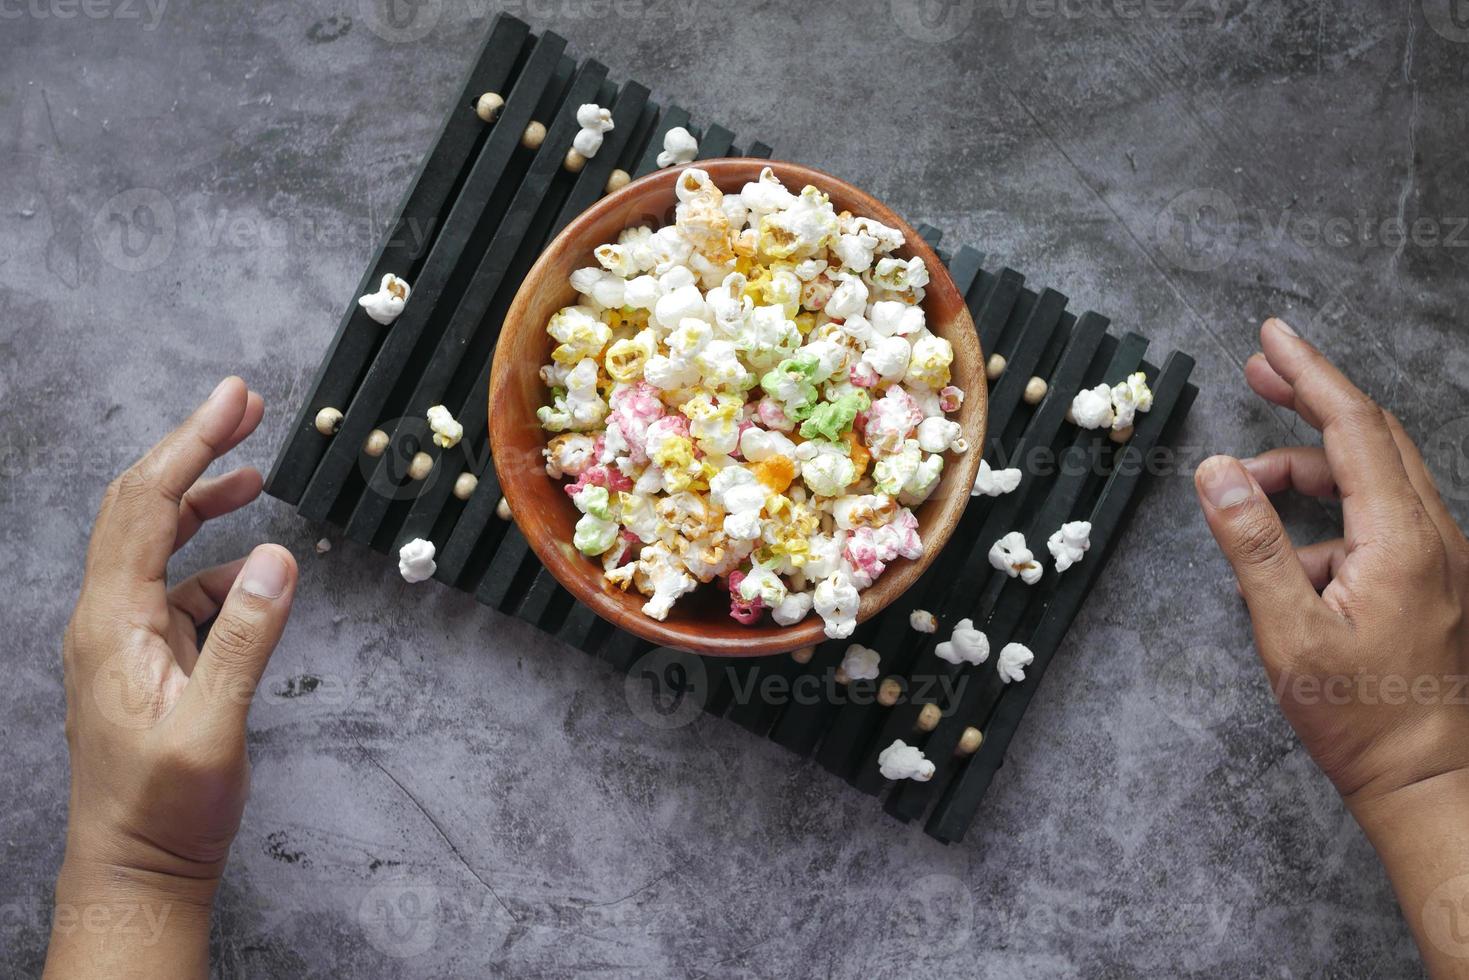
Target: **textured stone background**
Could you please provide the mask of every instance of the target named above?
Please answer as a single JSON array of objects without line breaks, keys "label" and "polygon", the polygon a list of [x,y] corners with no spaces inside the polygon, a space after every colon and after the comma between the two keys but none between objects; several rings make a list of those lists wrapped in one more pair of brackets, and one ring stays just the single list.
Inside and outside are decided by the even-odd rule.
[{"label": "textured stone background", "polygon": [[[1247,619],[1199,518],[1186,472],[1157,481],[1110,574],[1076,623],[967,842],[946,849],[818,769],[719,720],[664,734],[637,723],[607,669],[436,584],[408,589],[388,562],[345,544],[318,558],[310,545],[322,534],[270,499],[212,528],[178,560],[180,572],[237,555],[264,538],[291,546],[303,564],[296,613],[252,716],[253,796],[219,903],[215,941],[220,976],[627,975],[662,976],[1409,976],[1420,969],[1388,886],[1364,840],[1278,716],[1251,649]],[[1459,316],[1469,301],[1469,191],[1464,178],[1469,33],[1449,18],[1448,0],[1342,5],[1278,0],[950,0],[947,6],[642,1],[530,0],[510,10],[694,111],[867,186],[914,220],[926,220],[1157,341],[1196,354],[1203,391],[1186,439],[1194,454],[1253,451],[1313,434],[1250,397],[1239,374],[1264,315],[1288,316],[1424,438],[1462,517],[1469,513],[1469,354]],[[93,510],[106,480],[233,371],[267,396],[267,423],[235,456],[266,469],[374,243],[372,229],[400,197],[498,0],[427,0],[396,42],[370,0],[228,2],[9,0],[0,4],[0,403],[0,531],[9,560],[0,731],[8,748],[0,788],[0,974],[35,975],[42,960],[50,883],[61,854],[66,792],[58,638],[73,600]],[[131,253],[105,216],[122,192],[172,219]],[[1326,507],[1290,504],[1301,539],[1325,537],[1334,517]]]}]

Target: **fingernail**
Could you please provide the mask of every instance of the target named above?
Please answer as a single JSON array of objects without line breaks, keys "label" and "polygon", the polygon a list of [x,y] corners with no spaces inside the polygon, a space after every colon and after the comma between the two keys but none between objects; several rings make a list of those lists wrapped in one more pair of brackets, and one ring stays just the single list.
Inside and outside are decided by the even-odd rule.
[{"label": "fingernail", "polygon": [[261,547],[252,552],[241,572],[241,586],[243,590],[258,597],[270,599],[278,598],[283,592],[288,581],[289,573],[287,566],[273,548]]},{"label": "fingernail", "polygon": [[1297,332],[1287,323],[1280,318],[1272,317],[1267,321],[1267,325],[1271,326],[1276,330],[1291,338],[1299,338]]},{"label": "fingernail", "polygon": [[1253,494],[1253,486],[1244,467],[1238,460],[1225,456],[1217,456],[1205,461],[1198,473],[1198,483],[1203,494],[1210,504],[1217,509],[1228,509],[1250,498]]}]

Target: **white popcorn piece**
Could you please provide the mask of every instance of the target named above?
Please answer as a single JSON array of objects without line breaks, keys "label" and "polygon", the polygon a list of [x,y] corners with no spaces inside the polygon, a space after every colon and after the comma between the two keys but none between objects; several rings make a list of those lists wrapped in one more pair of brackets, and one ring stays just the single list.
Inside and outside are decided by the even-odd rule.
[{"label": "white popcorn piece", "polygon": [[780,432],[751,427],[745,430],[740,439],[740,450],[745,459],[751,462],[761,462],[778,455],[791,459],[795,459],[796,445],[789,437]]},{"label": "white popcorn piece", "polygon": [[925,418],[917,427],[916,437],[922,450],[929,453],[943,453],[951,450],[962,451],[968,447],[962,438],[962,428],[960,424],[940,416]]},{"label": "white popcorn piece", "polygon": [[986,460],[981,460],[972,491],[970,496],[998,496],[1012,492],[1019,486],[1023,475],[1019,468],[1009,468],[1001,470],[993,470]]},{"label": "white popcorn piece", "polygon": [[432,542],[421,538],[416,538],[402,545],[399,552],[399,572],[406,582],[413,584],[427,580],[435,574],[437,567],[435,560],[436,548]]},{"label": "white popcorn piece", "polygon": [[813,605],[813,595],[809,592],[794,591],[787,594],[785,598],[771,610],[772,618],[777,625],[784,626],[792,626],[802,621],[811,610]]},{"label": "white popcorn piece", "polygon": [[877,651],[859,644],[853,644],[846,650],[840,669],[852,680],[875,680],[880,674],[880,655]]},{"label": "white popcorn piece", "polygon": [[1112,387],[1111,392],[1112,404],[1115,418],[1112,423],[1113,429],[1120,431],[1134,424],[1136,413],[1149,411],[1153,403],[1153,394],[1146,382],[1146,375],[1142,372],[1134,372],[1124,381]]},{"label": "white popcorn piece", "polygon": [[909,620],[911,629],[919,632],[931,634],[936,632],[938,624],[935,616],[932,612],[921,609],[914,609],[910,614]]},{"label": "white popcorn piece", "polygon": [[750,470],[738,465],[730,465],[714,475],[709,482],[711,501],[726,514],[723,524],[724,533],[734,540],[754,540],[760,538],[759,516],[769,494],[768,490]]},{"label": "white popcorn piece", "polygon": [[698,143],[685,127],[674,127],[665,134],[663,145],[663,151],[659,153],[656,161],[658,168],[662,169],[676,165],[685,165],[694,161],[698,152]]},{"label": "white popcorn piece", "polygon": [[989,553],[989,559],[992,566],[998,570],[1004,571],[1011,578],[1019,577],[1025,584],[1032,585],[1039,581],[1043,573],[1043,567],[1034,560],[1034,554],[1028,549],[1023,533],[1013,530],[994,543]]},{"label": "white popcorn piece", "polygon": [[1086,521],[1073,521],[1065,524],[1048,538],[1047,546],[1054,559],[1055,568],[1058,573],[1064,572],[1075,563],[1081,561],[1090,546],[1091,523]]},{"label": "white popcorn piece", "polygon": [[615,127],[610,110],[591,103],[580,105],[576,115],[577,122],[581,128],[573,141],[573,148],[587,159],[593,158],[601,148],[605,133],[612,131]]},{"label": "white popcorn piece", "polygon": [[411,294],[411,288],[407,282],[394,274],[388,273],[381,278],[379,289],[375,292],[358,298],[358,304],[372,320],[382,325],[391,325],[402,312]]},{"label": "white popcorn piece", "polygon": [[1025,668],[1032,664],[1035,656],[1030,649],[1019,643],[1011,642],[1001,649],[996,666],[998,676],[1005,684],[1025,681]]},{"label": "white popcorn piece", "polygon": [[833,639],[844,639],[850,636],[855,629],[856,623],[855,619],[860,603],[859,593],[849,576],[837,570],[824,579],[817,585],[813,598],[813,608],[822,618],[825,625],[824,631],[826,636]]},{"label": "white popcorn piece", "polygon": [[1094,429],[1103,428],[1113,425],[1115,418],[1110,388],[1103,383],[1093,388],[1080,391],[1073,400],[1070,412],[1071,417],[1078,426],[1085,429]]},{"label": "white popcorn piece", "polygon": [[939,643],[935,649],[935,655],[952,664],[982,664],[987,660],[990,650],[990,645],[986,634],[975,628],[972,619],[965,618],[956,624],[949,640]]},{"label": "white popcorn piece", "polygon": [[447,408],[442,405],[434,405],[427,410],[427,421],[433,433],[432,440],[435,446],[446,449],[456,446],[463,436],[463,426],[455,420]]},{"label": "white popcorn piece", "polygon": [[868,288],[860,278],[854,276],[843,279],[837,286],[823,308],[829,317],[840,320],[863,314],[866,308],[868,296]]},{"label": "white popcorn piece", "polygon": [[904,336],[892,336],[890,337],[876,337],[873,343],[862,353],[861,362],[868,365],[882,380],[890,382],[900,381],[907,372],[912,352],[912,346]]},{"label": "white popcorn piece", "polygon": [[909,746],[901,740],[896,740],[879,754],[878,763],[881,775],[888,780],[910,779],[920,782],[928,782],[935,773],[935,767],[916,746]]}]

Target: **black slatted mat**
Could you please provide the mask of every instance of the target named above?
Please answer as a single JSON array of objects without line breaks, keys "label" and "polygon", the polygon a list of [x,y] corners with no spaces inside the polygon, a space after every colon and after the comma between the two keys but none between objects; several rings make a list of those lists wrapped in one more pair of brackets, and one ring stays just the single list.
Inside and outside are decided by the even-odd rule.
[{"label": "black slatted mat", "polygon": [[[437,544],[438,579],[602,659],[619,672],[659,673],[664,689],[806,756],[865,792],[885,796],[884,809],[905,821],[925,816],[927,833],[946,842],[962,838],[1072,620],[1104,568],[1148,474],[1148,455],[1174,438],[1198,391],[1188,381],[1193,361],[1177,352],[1152,365],[1143,336],[1110,334],[1106,317],[1069,312],[1064,294],[1030,287],[1014,269],[985,267],[985,255],[970,246],[939,252],[971,307],[983,348],[1007,362],[991,383],[986,457],[994,467],[1019,466],[1025,475],[1018,490],[1001,498],[975,497],[948,546],[914,588],[848,641],[828,641],[808,654],[733,661],[669,652],[650,662],[651,644],[614,629],[572,598],[539,564],[518,528],[496,515],[501,490],[486,448],[488,378],[498,328],[521,280],[547,241],[603,194],[614,168],[636,177],[652,172],[666,132],[683,125],[699,140],[701,158],[771,155],[763,142],[738,147],[735,134],[675,106],[659,107],[638,82],[613,83],[604,65],[568,56],[564,39],[497,16],[414,183],[353,297],[267,482],[267,491],[314,520],[338,524],[349,538],[392,556],[405,541],[421,536]],[[1050,569],[1034,588],[991,569],[989,545],[1009,530],[1022,530],[1035,551],[1061,522],[1090,519],[1092,547],[1082,562],[1061,576]],[[1070,401],[1082,387],[1115,382],[1138,369],[1147,374],[1156,402],[1122,446],[1065,421]],[[1023,683],[1001,684],[994,663],[957,667],[936,656],[935,647],[965,617],[986,632],[996,653],[1007,641],[1025,642],[1036,655]],[[577,174],[563,167],[581,102],[608,105],[616,122],[599,153]],[[877,755],[896,738],[921,747],[937,769],[931,782],[891,784],[878,772]],[[392,271],[414,287],[404,313],[388,328],[373,323],[355,302]],[[838,683],[836,669],[851,642],[865,643],[881,652],[881,679]],[[466,429],[460,445],[440,451],[427,436],[426,409],[442,402]],[[473,106],[483,92],[500,92],[506,103],[494,123],[482,122]],[[333,437],[317,432],[315,415],[328,406],[345,415]],[[909,615],[919,608],[939,617],[936,635],[912,630]],[[537,150],[523,145],[521,136],[532,121],[545,125],[546,137]],[[433,464],[426,478],[411,479],[408,462],[423,452]],[[375,430],[387,438],[388,450],[372,457],[362,447]],[[1024,396],[1033,376],[1048,382],[1039,403]],[[921,225],[919,233],[938,249],[942,231]]]}]

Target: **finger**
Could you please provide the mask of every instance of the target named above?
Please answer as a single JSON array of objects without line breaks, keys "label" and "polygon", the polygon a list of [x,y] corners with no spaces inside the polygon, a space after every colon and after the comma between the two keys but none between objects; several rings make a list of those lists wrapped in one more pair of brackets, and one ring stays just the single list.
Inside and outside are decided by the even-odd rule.
[{"label": "finger", "polygon": [[1420,449],[1406,431],[1401,422],[1393,413],[1384,410],[1384,416],[1393,437],[1409,479],[1430,517],[1446,544],[1463,541],[1463,533],[1442,498],[1435,481],[1422,456]]},{"label": "finger", "polygon": [[1262,329],[1261,339],[1270,367],[1291,386],[1297,411],[1323,433],[1324,450],[1342,499],[1346,538],[1353,547],[1368,528],[1378,531],[1409,526],[1422,506],[1408,479],[1398,450],[1381,409],[1355,386],[1329,360],[1279,319],[1270,319]]},{"label": "finger", "polygon": [[1339,493],[1324,450],[1318,447],[1285,447],[1267,451],[1251,459],[1241,460],[1243,465],[1265,493],[1274,494],[1289,489],[1308,496],[1322,498],[1335,498]]},{"label": "finger", "polygon": [[110,485],[97,521],[88,558],[88,578],[103,583],[119,596],[134,596],[141,584],[162,583],[175,540],[182,498],[239,428],[249,399],[243,380],[227,377],[185,423],[173,431]]},{"label": "finger", "polygon": [[173,550],[177,551],[191,538],[205,522],[228,514],[248,504],[258,497],[263,487],[263,477],[254,467],[245,467],[217,477],[200,480],[185,493],[180,503]]},{"label": "finger", "polygon": [[1325,589],[1338,575],[1348,556],[1348,552],[1345,540],[1339,538],[1330,541],[1315,543],[1297,549],[1297,555],[1313,587],[1318,593]]},{"label": "finger", "polygon": [[1248,604],[1262,650],[1267,640],[1281,625],[1298,623],[1302,615],[1320,601],[1272,504],[1240,462],[1228,456],[1214,456],[1202,463],[1196,474],[1196,486],[1204,513],[1213,535],[1236,574],[1241,592]]},{"label": "finger", "polygon": [[230,451],[256,430],[263,418],[264,410],[263,396],[252,390],[247,393],[246,409],[239,424],[234,431],[220,448],[218,454],[222,456]]},{"label": "finger", "polygon": [[1294,411],[1296,407],[1294,403],[1294,392],[1289,383],[1279,376],[1271,366],[1263,353],[1256,352],[1247,360],[1244,371],[1247,382],[1251,389],[1269,402]]},{"label": "finger", "polygon": [[246,559],[240,558],[231,562],[205,569],[189,577],[172,588],[168,594],[169,604],[185,612],[197,626],[202,626],[219,612]]},{"label": "finger", "polygon": [[267,544],[253,550],[231,587],[205,641],[181,706],[188,717],[221,738],[241,736],[253,693],[283,631],[290,610],[297,577],[297,566],[291,554],[279,545]]}]

